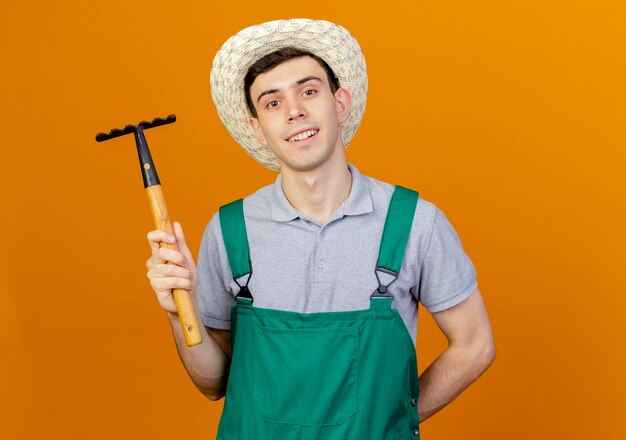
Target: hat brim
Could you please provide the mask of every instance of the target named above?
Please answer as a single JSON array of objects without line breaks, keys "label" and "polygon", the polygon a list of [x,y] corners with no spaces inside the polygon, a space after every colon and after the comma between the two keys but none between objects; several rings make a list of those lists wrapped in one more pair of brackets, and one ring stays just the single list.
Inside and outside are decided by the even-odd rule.
[{"label": "hat brim", "polygon": [[354,37],[344,28],[329,21],[305,19],[288,19],[268,22],[249,27],[239,32],[227,40],[216,55],[212,65],[210,80],[212,96],[218,115],[229,132],[248,154],[263,166],[273,170],[279,170],[279,161],[269,148],[260,144],[256,138],[248,120],[250,116],[246,103],[244,85],[244,79],[250,66],[264,56],[284,47],[294,47],[308,51],[324,60],[331,68],[339,80],[339,84],[350,92],[352,100],[349,116],[341,125],[341,132],[344,148],[350,143],[361,121],[365,108],[368,85],[368,81],[365,60],[360,47]]}]

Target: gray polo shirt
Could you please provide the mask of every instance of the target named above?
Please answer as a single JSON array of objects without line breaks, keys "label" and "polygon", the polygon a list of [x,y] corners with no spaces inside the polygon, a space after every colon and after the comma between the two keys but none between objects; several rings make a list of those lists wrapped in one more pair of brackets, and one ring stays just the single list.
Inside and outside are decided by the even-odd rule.
[{"label": "gray polo shirt", "polygon": [[[353,165],[349,165],[352,175],[352,187],[348,198],[323,225],[296,210],[284,196],[280,174],[274,184],[266,186],[244,199],[243,207],[248,236],[253,273],[249,285],[256,307],[286,310],[303,313],[368,309],[370,295],[378,285],[374,271],[387,210],[394,189],[392,185],[361,175]],[[389,288],[394,297],[392,306],[398,310],[414,342],[416,338],[418,301],[431,313],[444,310],[464,300],[477,288],[475,268],[465,252],[455,231],[441,210],[421,197],[417,204],[413,223],[399,277]],[[198,257],[198,273],[197,303],[203,322],[208,328],[230,329],[230,308],[239,289],[232,277],[221,231],[219,216],[216,212],[204,231]],[[382,282],[390,281],[390,275],[381,274]],[[242,285],[247,277],[238,280]]]}]

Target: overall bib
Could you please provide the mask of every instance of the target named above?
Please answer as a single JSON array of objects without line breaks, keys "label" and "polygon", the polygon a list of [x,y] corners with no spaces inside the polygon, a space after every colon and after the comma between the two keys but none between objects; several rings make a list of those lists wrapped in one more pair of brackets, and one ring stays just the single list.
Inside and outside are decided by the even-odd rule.
[{"label": "overall bib", "polygon": [[[419,390],[415,346],[398,311],[391,307],[393,297],[378,275],[380,271],[392,274],[396,280],[400,270],[418,198],[417,192],[396,185],[389,205],[375,271],[379,285],[370,296],[370,309],[335,312],[301,313],[253,306],[253,296],[245,284],[237,295],[237,303],[231,307],[231,336],[233,352],[223,411],[217,434],[217,440],[403,440],[420,438],[417,402]],[[235,279],[252,274],[247,236],[243,213],[243,199],[220,207],[220,220],[230,266]]]}]

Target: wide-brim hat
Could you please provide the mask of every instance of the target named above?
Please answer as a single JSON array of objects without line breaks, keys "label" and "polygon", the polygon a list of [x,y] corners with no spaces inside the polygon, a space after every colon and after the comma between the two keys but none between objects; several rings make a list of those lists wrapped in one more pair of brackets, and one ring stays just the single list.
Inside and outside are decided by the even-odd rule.
[{"label": "wide-brim hat", "polygon": [[284,47],[294,47],[308,51],[324,60],[331,68],[339,80],[339,84],[350,92],[352,100],[349,116],[341,125],[341,132],[344,148],[350,143],[361,121],[365,109],[368,85],[368,81],[365,60],[360,47],[355,38],[344,28],[328,21],[307,19],[289,19],[272,21],[252,26],[242,30],[228,39],[217,53],[212,65],[210,80],[212,96],[219,116],[233,138],[259,163],[272,170],[279,170],[279,161],[269,148],[259,143],[248,121],[250,114],[246,104],[244,85],[244,79],[250,66],[264,56]]}]

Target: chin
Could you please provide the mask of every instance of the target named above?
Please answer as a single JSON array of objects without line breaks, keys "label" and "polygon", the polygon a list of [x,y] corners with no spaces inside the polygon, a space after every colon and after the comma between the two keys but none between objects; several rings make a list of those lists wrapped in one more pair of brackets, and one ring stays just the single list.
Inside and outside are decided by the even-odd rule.
[{"label": "chin", "polygon": [[280,165],[281,171],[286,168],[294,171],[301,172],[307,172],[313,170],[317,168],[325,162],[322,160],[303,160],[299,161],[280,161]]},{"label": "chin", "polygon": [[284,157],[278,156],[281,170],[288,169],[299,172],[303,172],[310,171],[317,168],[329,159],[328,155],[321,156],[318,154],[302,154],[295,157]]}]

